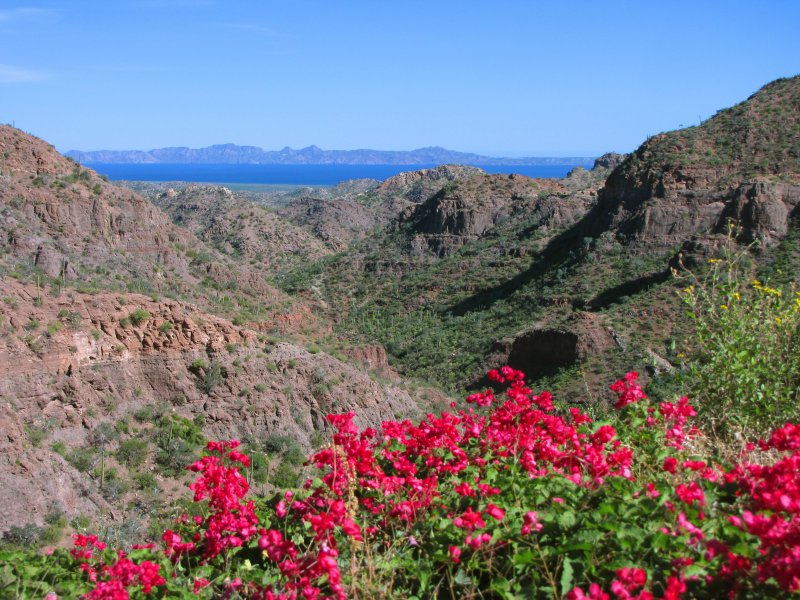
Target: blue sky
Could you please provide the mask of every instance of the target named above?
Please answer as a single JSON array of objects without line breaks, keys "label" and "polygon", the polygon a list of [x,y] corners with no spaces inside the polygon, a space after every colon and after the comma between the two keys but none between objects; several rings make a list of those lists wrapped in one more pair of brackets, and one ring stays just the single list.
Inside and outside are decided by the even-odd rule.
[{"label": "blue sky", "polygon": [[632,151],[647,135],[691,124],[741,100],[772,79],[800,74],[800,3],[792,0],[726,1],[597,1],[343,0],[132,0],[15,2],[0,0],[0,122],[9,122],[52,143],[59,149],[147,149],[168,146],[198,147],[229,142],[273,149],[314,144],[326,149],[409,149],[431,145],[500,156],[592,156],[607,151]]}]

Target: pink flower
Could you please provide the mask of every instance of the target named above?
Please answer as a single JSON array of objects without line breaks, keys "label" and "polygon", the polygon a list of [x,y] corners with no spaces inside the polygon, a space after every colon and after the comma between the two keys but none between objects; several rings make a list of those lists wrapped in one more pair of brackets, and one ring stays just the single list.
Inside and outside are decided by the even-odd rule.
[{"label": "pink flower", "polygon": [[459,547],[452,545],[447,548],[451,559],[453,563],[460,563],[461,550]]},{"label": "pink flower", "polygon": [[538,520],[538,516],[537,512],[533,511],[527,511],[523,517],[523,525],[521,529],[521,535],[527,535],[531,533],[531,531],[539,531],[544,527]]},{"label": "pink flower", "polygon": [[505,515],[505,510],[495,505],[490,503],[487,508],[485,512],[490,516],[499,521],[503,519]]},{"label": "pink flower", "polygon": [[193,590],[194,595],[198,595],[200,590],[201,589],[210,585],[210,581],[204,578],[198,578],[194,581]]}]

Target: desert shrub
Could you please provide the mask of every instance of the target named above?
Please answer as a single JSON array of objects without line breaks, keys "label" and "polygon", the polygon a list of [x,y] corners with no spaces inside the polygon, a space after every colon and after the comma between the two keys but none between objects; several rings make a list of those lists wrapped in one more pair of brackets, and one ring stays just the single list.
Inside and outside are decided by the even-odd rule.
[{"label": "desert shrub", "polygon": [[53,321],[47,324],[47,336],[52,337],[63,329],[63,324],[59,321]]},{"label": "desert shrub", "polygon": [[93,448],[77,448],[68,453],[65,458],[74,468],[83,473],[89,472],[96,464],[98,460],[97,454]]},{"label": "desert shrub", "polygon": [[183,417],[172,414],[164,414],[157,422],[152,432],[153,439],[157,447],[155,461],[160,470],[165,474],[178,477],[184,470],[186,465],[192,462],[195,457],[195,453],[203,443],[204,439],[200,426],[196,423]]},{"label": "desert shrub", "polygon": [[42,532],[42,528],[31,522],[21,526],[12,526],[2,535],[2,540],[4,544],[19,546],[33,546],[39,543]]},{"label": "desert shrub", "polygon": [[190,364],[189,368],[194,371],[204,370],[208,368],[208,363],[203,359],[200,358],[193,360]]},{"label": "desert shrub", "polygon": [[45,424],[35,424],[33,425],[26,425],[24,429],[27,436],[32,445],[39,447],[49,434],[49,427]]},{"label": "desert shrub", "polygon": [[223,381],[223,372],[221,363],[217,361],[212,361],[209,365],[200,382],[200,389],[207,394],[209,394]]},{"label": "desert shrub", "polygon": [[65,309],[61,309],[58,314],[58,319],[63,321],[67,324],[73,329],[76,329],[80,327],[82,321],[82,317],[80,313],[76,311],[69,311]]},{"label": "desert shrub", "polygon": [[134,475],[133,480],[136,489],[144,491],[158,491],[160,487],[156,478],[152,473],[146,471],[138,473]]},{"label": "desert shrub", "polygon": [[149,445],[146,440],[137,438],[132,438],[121,441],[115,455],[118,461],[129,468],[137,468],[144,464],[148,455]]},{"label": "desert shrub", "polygon": [[117,500],[123,496],[128,491],[129,487],[125,481],[116,476],[112,477],[107,477],[102,487],[101,491],[104,498],[110,502]]},{"label": "desert shrub", "polygon": [[191,444],[180,438],[171,438],[164,440],[159,440],[158,449],[155,460],[156,465],[163,474],[174,477],[182,474],[185,468],[186,464],[191,463],[195,457],[195,449]]},{"label": "desert shrub", "polygon": [[151,315],[148,311],[140,307],[137,308],[128,315],[129,320],[135,327],[142,323],[149,319]]},{"label": "desert shrub", "polygon": [[682,382],[685,389],[697,402],[701,420],[720,436],[729,438],[764,433],[778,423],[798,419],[800,415],[800,295],[793,288],[777,289],[747,276],[747,271],[742,265],[743,254],[729,254],[721,259],[711,259],[709,275],[685,288],[683,297],[695,326],[694,348],[687,362],[689,373]]}]

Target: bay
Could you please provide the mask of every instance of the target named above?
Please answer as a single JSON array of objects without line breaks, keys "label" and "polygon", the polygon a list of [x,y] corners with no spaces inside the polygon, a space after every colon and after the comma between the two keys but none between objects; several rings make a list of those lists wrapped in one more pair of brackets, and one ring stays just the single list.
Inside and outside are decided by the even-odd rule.
[{"label": "bay", "polygon": [[[177,181],[224,184],[228,183],[274,185],[298,185],[321,186],[335,185],[343,181],[364,178],[383,180],[402,172],[431,168],[438,165],[375,165],[301,164],[297,165],[277,164],[173,164],[159,163],[147,164],[88,163],[84,165],[115,181]],[[479,167],[490,173],[515,173],[531,177],[552,178],[564,177],[575,165],[488,165]],[[588,169],[592,165],[580,164]]]}]

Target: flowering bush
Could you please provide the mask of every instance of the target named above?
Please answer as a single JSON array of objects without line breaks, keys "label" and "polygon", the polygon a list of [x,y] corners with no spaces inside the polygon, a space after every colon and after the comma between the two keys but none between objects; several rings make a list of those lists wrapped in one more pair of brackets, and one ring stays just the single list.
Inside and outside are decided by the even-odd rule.
[{"label": "flowering bush", "polygon": [[793,289],[779,289],[747,277],[745,268],[740,264],[747,254],[727,252],[722,259],[711,259],[707,276],[684,289],[682,296],[695,326],[693,336],[696,348],[688,362],[690,369],[684,383],[699,404],[702,422],[722,438],[742,437],[742,432],[765,433],[777,422],[800,419],[800,336],[800,294]]},{"label": "flowering bush", "polygon": [[109,550],[95,537],[76,536],[72,552],[57,551],[51,556],[1,556],[7,565],[16,564],[17,589],[64,597],[106,598],[153,597],[289,599],[380,597],[630,599],[706,597],[783,597],[800,591],[800,425],[786,424],[766,439],[750,445],[735,464],[723,465],[696,454],[703,434],[691,424],[696,412],[685,397],[676,403],[650,403],[631,372],[613,385],[619,419],[597,424],[577,408],[558,410],[547,392],[536,394],[526,387],[523,374],[507,367],[488,373],[501,395],[490,389],[468,396],[465,408],[426,417],[421,423],[385,422],[381,431],[356,429],[353,413],[327,416],[335,431],[330,444],[309,457],[317,475],[298,490],[290,490],[268,501],[247,501],[248,485],[238,468],[249,463],[235,441],[208,444],[208,455],[188,467],[199,475],[191,487],[201,511],[196,517],[182,517],[159,541],[134,548],[129,554]]}]

